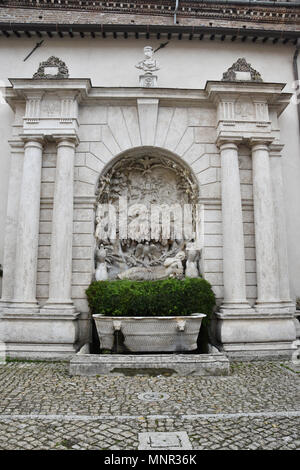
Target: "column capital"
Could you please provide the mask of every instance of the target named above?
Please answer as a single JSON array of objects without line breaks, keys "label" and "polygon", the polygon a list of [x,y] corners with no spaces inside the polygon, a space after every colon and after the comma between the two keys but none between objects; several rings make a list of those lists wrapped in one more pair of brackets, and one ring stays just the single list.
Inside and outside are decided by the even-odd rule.
[{"label": "column capital", "polygon": [[256,149],[267,150],[269,151],[270,149],[269,147],[272,143],[274,139],[273,137],[268,137],[266,138],[251,138],[249,139],[249,143],[252,149]]},{"label": "column capital", "polygon": [[32,140],[30,139],[24,142],[24,150],[31,148],[35,148],[39,150],[42,150],[43,148],[43,141],[39,140]]},{"label": "column capital", "polygon": [[75,135],[53,135],[53,137],[58,147],[65,146],[69,146],[74,147],[78,145],[79,144],[79,140],[78,136],[74,134]]},{"label": "column capital", "polygon": [[21,138],[24,144],[24,147],[28,147],[28,145],[37,146],[39,146],[39,148],[43,147],[44,143],[44,137],[40,135],[22,135]]},{"label": "column capital", "polygon": [[234,138],[227,138],[219,137],[216,143],[217,147],[222,148],[228,148],[237,149],[239,144],[242,142],[242,138],[232,137]]}]

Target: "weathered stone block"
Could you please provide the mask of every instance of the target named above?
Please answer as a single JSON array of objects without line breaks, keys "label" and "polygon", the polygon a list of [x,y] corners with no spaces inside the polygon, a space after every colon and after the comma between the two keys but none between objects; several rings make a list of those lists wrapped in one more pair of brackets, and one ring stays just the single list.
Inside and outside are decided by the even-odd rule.
[{"label": "weathered stone block", "polygon": [[220,222],[206,222],[205,220],[204,228],[205,232],[205,236],[207,234],[217,234],[221,235],[222,233],[222,223]]},{"label": "weathered stone block", "polygon": [[195,354],[191,355],[187,354],[182,355],[178,354],[132,355],[103,355],[77,354],[71,359],[69,371],[71,375],[89,376],[107,374],[121,375],[129,370],[134,372],[143,374],[143,371],[147,369],[155,369],[159,372],[160,369],[167,369],[179,375],[193,375],[208,376],[213,375],[220,376],[225,376],[229,374],[229,361],[224,355],[217,353],[212,355],[202,354],[199,355]]},{"label": "weathered stone block", "polygon": [[78,314],[63,314],[57,315],[53,313],[50,315],[43,313],[30,314],[32,313],[21,314],[12,312],[8,314],[0,314],[0,341],[5,341],[7,353],[8,357],[14,358],[31,359],[68,359],[75,353],[78,348],[77,344],[78,338],[78,324],[77,322]]},{"label": "weathered stone block", "polygon": [[79,126],[79,137],[81,142],[97,142],[101,141],[101,126],[97,124],[91,124],[87,125],[83,124]]},{"label": "weathered stone block", "polygon": [[[201,157],[201,160],[203,159],[205,151],[205,146],[201,144],[193,143],[193,144],[186,152],[183,156],[183,160],[187,162],[187,163],[191,165],[195,173],[197,173],[203,169],[207,168],[209,165],[209,158],[208,158],[204,161],[201,162],[203,166],[198,167],[199,169],[194,169],[194,166],[197,160],[198,161]],[[197,168],[197,164],[196,167]]]},{"label": "weathered stone block", "polygon": [[213,183],[218,181],[218,169],[216,168],[212,168],[212,167],[204,170],[200,173],[198,173],[197,178],[200,184],[206,184]]},{"label": "weathered stone block", "polygon": [[226,355],[235,359],[248,360],[283,358],[289,359],[293,353],[292,344],[296,337],[296,334],[292,315],[284,314],[258,314],[253,312],[248,314],[217,314],[218,319],[217,330],[217,339],[223,344],[222,348]]}]

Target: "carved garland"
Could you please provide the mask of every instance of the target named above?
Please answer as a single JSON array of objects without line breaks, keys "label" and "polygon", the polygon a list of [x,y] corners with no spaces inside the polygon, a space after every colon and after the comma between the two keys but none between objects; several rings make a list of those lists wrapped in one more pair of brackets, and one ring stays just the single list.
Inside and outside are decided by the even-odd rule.
[{"label": "carved garland", "polygon": [[[33,79],[64,79],[69,78],[69,72],[65,62],[54,56],[49,57],[46,61],[40,63],[39,66],[38,71],[33,75]],[[58,73],[54,75],[45,73],[45,68],[47,68],[48,67],[57,67],[58,71]]]},{"label": "carved garland", "polygon": [[251,77],[251,81],[261,82],[263,81],[261,76],[260,73],[251,67],[251,64],[247,63],[246,59],[244,58],[239,58],[223,75],[222,81],[236,81],[236,72],[250,72]]}]

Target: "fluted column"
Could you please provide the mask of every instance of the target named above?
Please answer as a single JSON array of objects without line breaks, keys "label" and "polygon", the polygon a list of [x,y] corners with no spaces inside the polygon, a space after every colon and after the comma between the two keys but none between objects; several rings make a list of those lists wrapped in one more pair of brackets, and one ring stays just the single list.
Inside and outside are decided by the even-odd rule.
[{"label": "fluted column", "polygon": [[72,255],[73,219],[73,202],[74,160],[76,142],[74,138],[59,138],[57,145],[57,161],[55,187],[54,194],[51,243],[50,262],[49,298],[42,310],[44,311],[47,309],[59,311],[75,311],[71,296]]},{"label": "fluted column", "polygon": [[278,307],[279,296],[278,265],[278,258],[276,250],[275,239],[276,230],[274,218],[274,209],[272,187],[270,165],[269,146],[264,143],[252,142],[253,189],[255,226],[256,261],[257,281],[257,299],[256,308],[257,310],[275,307]]},{"label": "fluted column", "polygon": [[36,138],[27,138],[24,148],[24,158],[23,171],[20,195],[18,231],[17,235],[15,281],[14,306],[23,309],[38,310],[38,304],[36,298],[36,287],[37,265],[39,226],[40,200],[41,178],[42,156],[42,143],[40,139]]},{"label": "fluted column", "polygon": [[243,223],[241,198],[239,169],[238,156],[238,148],[235,142],[221,142],[220,146],[221,160],[222,202],[223,243],[223,261],[224,283],[224,302],[221,309],[249,309],[250,307],[246,299],[245,264],[244,246]]}]

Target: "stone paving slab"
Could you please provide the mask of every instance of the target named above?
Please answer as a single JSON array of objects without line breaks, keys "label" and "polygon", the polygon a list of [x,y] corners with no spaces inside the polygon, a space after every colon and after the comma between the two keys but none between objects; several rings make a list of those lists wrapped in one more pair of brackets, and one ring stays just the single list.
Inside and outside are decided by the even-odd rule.
[{"label": "stone paving slab", "polygon": [[68,421],[52,420],[22,419],[14,418],[2,421],[0,416],[0,449],[15,449],[32,450],[51,449],[126,450],[138,450],[139,443],[138,434],[145,432],[180,432],[184,430],[187,434],[194,450],[216,449],[234,449],[238,450],[259,449],[300,449],[300,418],[295,417],[291,418],[284,417],[278,418],[255,418],[243,417],[236,419],[198,419],[186,422],[176,418],[158,419],[152,419],[141,417],[136,420],[122,421],[115,419],[115,421],[95,420],[88,421],[76,420]]},{"label": "stone paving slab", "polygon": [[[0,367],[0,414],[14,413],[19,414],[39,413],[44,414],[73,414],[96,415],[108,414],[117,415],[135,414],[150,415],[168,414],[231,413],[236,412],[300,410],[299,389],[299,376],[277,363],[240,363],[231,365],[231,375],[224,377],[180,377],[176,375],[146,376],[128,376],[70,377],[67,363],[25,363],[12,362]],[[150,391],[170,394],[169,400],[163,401],[143,402],[137,397],[141,393]]]},{"label": "stone paving slab", "polygon": [[[182,377],[174,375],[148,376],[132,376],[70,377],[67,363],[48,363],[10,362],[0,366],[0,449],[125,449],[130,450],[138,448],[138,433],[149,432],[186,432],[194,449],[300,449],[300,418],[299,375],[292,371],[289,363],[280,364],[276,362],[236,363],[231,365],[231,374],[226,377]],[[149,401],[141,400],[139,395],[144,392],[167,393],[170,397],[166,400]]]}]

